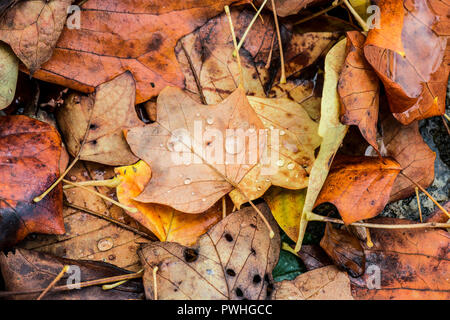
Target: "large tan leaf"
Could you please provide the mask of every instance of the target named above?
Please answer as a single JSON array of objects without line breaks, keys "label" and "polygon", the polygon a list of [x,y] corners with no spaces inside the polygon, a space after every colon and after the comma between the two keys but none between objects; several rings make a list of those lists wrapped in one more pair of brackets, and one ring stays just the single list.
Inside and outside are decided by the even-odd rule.
[{"label": "large tan leaf", "polygon": [[[130,72],[125,73],[110,81],[101,85],[96,89],[95,96],[86,96],[79,94],[73,94],[66,99],[64,107],[60,109],[57,115],[58,124],[62,131],[69,151],[73,156],[77,155],[81,147],[80,159],[110,165],[125,165],[135,163],[138,159],[131,151],[124,138],[122,130],[128,128],[144,125],[139,119],[135,111],[135,82]],[[82,145],[87,129],[88,133],[84,145]]]},{"label": "large tan leaf", "polygon": [[[318,132],[319,136],[323,138],[319,153],[311,169],[306,197],[300,222],[299,234],[303,235],[306,229],[307,223],[307,214],[311,212],[321,189],[325,181],[335,155],[347,131],[348,127],[340,123],[339,115],[340,109],[339,97],[337,91],[337,85],[340,73],[345,61],[346,38],[336,44],[328,53],[325,60],[325,75],[321,105],[321,115]],[[297,239],[296,251],[300,250],[302,239],[302,235]]]},{"label": "large tan leaf", "polygon": [[[278,136],[277,140],[268,139],[268,148],[271,152],[278,153],[274,172],[269,174],[264,174],[264,164],[258,163],[242,180],[238,186],[250,200],[256,199],[262,196],[268,188],[272,185],[278,186],[289,189],[298,189],[305,188],[308,184],[308,177],[315,158],[314,153],[316,148],[320,145],[321,139],[317,133],[318,125],[310,117],[300,104],[286,98],[271,99],[267,98],[248,97],[249,102],[270,133]],[[246,197],[242,196],[239,191],[234,190],[229,194],[235,204],[239,208],[241,204],[247,202]],[[276,145],[271,145],[273,141]]]},{"label": "large tan leaf", "polygon": [[[175,243],[166,242],[162,243],[155,242],[147,244],[140,253],[145,270],[143,279],[147,299],[154,299],[153,267],[159,267],[156,277],[158,292],[158,298],[164,300],[172,299],[209,300],[247,299],[254,300],[270,298],[273,289],[272,278],[272,270],[275,266],[278,259],[280,244],[280,238],[277,232],[271,240],[269,236],[269,230],[257,213],[249,207],[229,215],[200,238],[197,244],[192,247],[185,247]],[[269,221],[273,228],[277,227],[266,204],[262,204],[258,207]]]},{"label": "large tan leaf", "polygon": [[12,6],[0,20],[0,40],[7,42],[18,57],[33,74],[45,62],[51,57],[54,48],[66,21],[67,12],[72,0],[36,0],[34,1],[22,1]]},{"label": "large tan leaf", "polygon": [[[248,102],[243,89],[239,87],[235,92],[219,104],[207,106],[197,103],[179,88],[168,87],[160,93],[157,102],[157,120],[153,124],[129,130],[126,138],[134,154],[149,164],[153,172],[152,178],[143,191],[135,200],[142,202],[168,205],[180,211],[190,213],[200,213],[205,211],[233,188],[232,184],[238,184],[256,163],[258,159],[258,143],[252,143],[246,138],[240,145],[234,135],[227,135],[227,130],[240,129],[251,137],[256,138],[259,130],[265,128]],[[240,161],[242,155],[245,159]]]}]

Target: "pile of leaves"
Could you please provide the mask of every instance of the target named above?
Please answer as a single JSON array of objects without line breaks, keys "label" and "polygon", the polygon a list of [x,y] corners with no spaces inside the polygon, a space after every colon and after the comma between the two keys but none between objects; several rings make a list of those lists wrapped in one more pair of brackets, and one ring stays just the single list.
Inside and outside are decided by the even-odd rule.
[{"label": "pile of leaves", "polygon": [[[450,11],[448,1],[404,0],[297,1],[293,0],[258,1],[242,0],[155,1],[91,0],[8,0],[0,5],[0,265],[0,298],[18,299],[450,299],[449,203],[437,202],[426,190],[433,182],[436,156],[419,133],[419,120],[442,115],[442,126],[448,127],[445,106],[449,70],[447,42]],[[416,194],[418,199],[418,221],[380,217],[385,205]],[[435,213],[423,217],[418,192],[425,193],[436,205]],[[246,132],[239,151],[238,139],[229,132]],[[373,4],[377,7],[375,19],[369,15]]]}]

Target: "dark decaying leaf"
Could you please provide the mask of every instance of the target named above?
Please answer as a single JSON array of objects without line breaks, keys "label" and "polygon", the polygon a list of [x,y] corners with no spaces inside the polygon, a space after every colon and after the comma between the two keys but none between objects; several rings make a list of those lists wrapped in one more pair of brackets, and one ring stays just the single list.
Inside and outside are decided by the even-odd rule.
[{"label": "dark decaying leaf", "polygon": [[55,128],[48,124],[25,116],[5,116],[0,118],[0,248],[3,249],[12,246],[26,237],[29,233],[64,234],[64,225],[62,215],[62,186],[58,186],[39,203],[33,202],[34,197],[38,196],[48,188],[59,175],[60,171],[61,139]]},{"label": "dark decaying leaf", "polygon": [[[74,260],[66,259],[38,252],[22,249],[16,249],[15,252],[0,253],[0,267],[7,291],[29,291],[39,289],[45,289],[55,278],[61,271],[65,265],[72,266],[68,273],[55,286],[60,286],[70,284],[74,285],[78,281],[82,282],[116,276],[124,275],[130,272],[107,263],[95,261],[83,260]],[[66,291],[56,292],[50,292],[45,295],[43,299],[54,300],[134,300],[144,298],[144,292],[141,280],[130,280],[119,286],[109,290],[104,290],[99,286],[94,286]],[[40,293],[23,295],[11,296],[14,299],[36,299]]]},{"label": "dark decaying leaf", "polygon": [[[159,299],[191,299],[195,300],[204,299],[247,299],[254,300],[271,298],[273,288],[272,271],[277,262],[280,248],[280,238],[278,232],[270,239],[268,229],[254,209],[249,207],[231,214],[216,225],[200,238],[196,245],[188,248],[175,243],[165,242],[154,242],[145,246],[140,254],[144,269],[144,283],[147,299],[154,299],[153,267],[159,267],[156,278]],[[257,205],[274,229],[276,225],[266,204]]]}]

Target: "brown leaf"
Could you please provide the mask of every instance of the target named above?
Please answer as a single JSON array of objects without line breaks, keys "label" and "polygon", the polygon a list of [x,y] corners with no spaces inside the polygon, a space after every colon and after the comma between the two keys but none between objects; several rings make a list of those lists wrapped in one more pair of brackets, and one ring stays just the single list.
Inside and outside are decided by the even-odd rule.
[{"label": "brown leaf", "polygon": [[445,109],[445,102],[447,83],[449,71],[447,65],[443,63],[447,38],[432,31],[440,18],[434,11],[427,0],[415,0],[395,1],[383,0],[379,2],[380,10],[380,22],[381,28],[374,28],[370,30],[364,47],[364,52],[368,61],[373,67],[385,86],[390,108],[394,115],[402,124],[407,125],[417,120],[443,114]]},{"label": "brown leaf", "polygon": [[67,12],[72,0],[37,0],[35,1],[21,1],[10,8],[0,20],[0,40],[8,43],[21,61],[22,61],[32,74],[44,63],[51,58],[54,48],[66,21]]},{"label": "brown leaf", "polygon": [[106,5],[104,0],[90,0],[81,7],[82,29],[64,29],[56,46],[52,57],[34,76],[45,81],[54,82],[84,92],[91,92],[99,85],[128,70],[132,73],[136,81],[136,103],[141,103],[157,95],[166,85],[175,85],[184,88],[184,79],[175,57],[174,48],[178,40],[183,36],[190,33],[203,24],[210,18],[223,11],[224,6],[241,1],[227,0],[205,0],[186,3],[175,0],[162,1],[150,4],[143,0],[109,0]]},{"label": "brown leaf", "polygon": [[309,271],[324,267],[333,263],[322,248],[318,245],[302,245],[301,250],[297,254],[304,264],[308,271]]},{"label": "brown leaf", "polygon": [[36,203],[32,200],[47,189],[59,175],[59,164],[61,152],[61,139],[56,129],[46,123],[23,116],[5,116],[0,118],[0,249],[4,249],[12,246],[26,237],[29,233],[64,234],[64,225],[62,217],[62,188],[58,185],[42,202]]},{"label": "brown leaf", "polygon": [[[70,284],[75,284],[70,276],[75,276],[78,270],[74,268],[79,268],[79,280],[82,282],[127,274],[130,272],[107,263],[87,260],[81,261],[66,259],[34,251],[22,249],[16,249],[14,253],[10,252],[6,254],[0,253],[0,267],[8,291],[24,291],[40,289],[45,289],[55,278],[61,271],[65,265],[69,265],[71,269],[55,286]],[[139,280],[130,280],[125,283],[110,290],[102,290],[101,286],[94,286],[78,289],[54,293],[50,292],[44,296],[44,300],[130,300],[142,299],[144,294],[142,284]],[[35,299],[40,295],[38,294],[33,294],[12,296],[12,299],[27,300]]]},{"label": "brown leaf", "polygon": [[316,269],[302,274],[293,280],[286,280],[275,284],[275,288],[274,299],[279,300],[354,300],[351,294],[349,278],[346,273],[338,270],[335,266],[327,266],[322,268]]},{"label": "brown leaf", "polygon": [[[79,94],[72,94],[66,99],[64,107],[59,109],[57,115],[58,124],[62,131],[69,151],[75,157],[81,148],[80,159],[111,165],[126,165],[134,163],[139,160],[131,151],[123,136],[123,129],[139,126],[144,124],[138,117],[135,110],[135,82],[130,72],[125,73],[108,82],[103,84],[96,88],[95,96],[86,96]],[[89,131],[83,146],[86,130]]]},{"label": "brown leaf", "polygon": [[[446,300],[450,299],[450,285],[448,278],[450,271],[450,237],[448,232],[436,229],[402,229],[404,230],[371,229],[371,236],[374,246],[370,248],[365,247],[366,267],[366,274],[358,279],[351,278],[352,294],[356,299],[427,299]],[[392,218],[371,219],[372,223],[397,224],[412,224],[412,221]],[[378,289],[376,278],[378,274],[380,282]]]},{"label": "brown leaf", "polygon": [[347,55],[344,66],[339,78],[338,89],[341,105],[341,122],[347,125],[357,125],[365,139],[378,151],[378,147],[376,139],[377,135],[377,127],[379,100],[379,80],[369,63],[365,59],[363,51],[363,46],[365,38],[360,32],[356,31],[347,32],[347,45],[346,47]]},{"label": "brown leaf", "polygon": [[[321,1],[315,0],[275,0],[276,12],[279,17],[285,17],[291,15],[297,14],[301,10],[310,5]],[[254,1],[258,8],[263,2],[263,0]],[[267,1],[266,7],[272,10],[271,1]]]},{"label": "brown leaf", "polygon": [[331,223],[327,223],[326,226],[324,235],[320,243],[320,245],[325,251],[334,263],[334,264],[354,277],[359,277],[365,272],[365,261],[364,252],[359,240],[349,233],[347,230],[335,228]]},{"label": "brown leaf", "polygon": [[335,158],[327,178],[321,191],[316,201],[316,205],[326,202],[333,203],[337,208],[343,220],[347,225],[357,221],[374,217],[384,208],[388,201],[392,186],[402,167],[396,162],[388,158],[370,157],[355,157],[340,155]]},{"label": "brown leaf", "polygon": [[[231,191],[233,187],[228,181],[238,184],[245,175],[249,172],[256,162],[251,163],[254,155],[258,155],[258,143],[243,142],[241,150],[236,154],[232,154],[227,146],[236,139],[226,133],[227,129],[237,130],[241,129],[245,132],[256,137],[259,130],[264,128],[262,123],[248,102],[243,89],[239,87],[235,92],[218,105],[205,106],[194,101],[179,88],[169,87],[160,92],[157,102],[157,121],[153,124],[128,130],[126,138],[132,151],[151,166],[153,173],[153,177],[139,196],[135,200],[147,203],[156,203],[168,205],[180,211],[190,213],[200,213],[205,211],[226,194]],[[245,161],[238,161],[241,155],[245,155]]]},{"label": "brown leaf", "polygon": [[[149,241],[112,223],[94,216],[82,211],[65,206],[63,210],[66,234],[58,236],[40,236],[24,242],[22,247],[27,249],[34,250],[74,260],[90,260],[105,261],[125,269],[135,271],[141,269],[139,258],[136,252],[141,244]],[[65,197],[69,203],[100,213],[137,228],[138,224],[126,215],[123,209],[113,205],[93,194],[80,188],[64,189]],[[96,179],[107,179],[115,176],[112,168],[88,162],[78,162],[69,172],[67,176],[73,181],[79,182]],[[115,197],[110,188],[102,187],[92,188],[109,197]]]},{"label": "brown leaf", "polygon": [[[278,233],[270,240],[269,235],[269,230],[253,208],[247,207],[228,216],[201,237],[197,244],[192,247],[185,247],[175,243],[166,242],[162,243],[153,242],[144,247],[140,255],[145,269],[144,274],[144,284],[147,299],[154,299],[153,267],[158,266],[157,278],[158,298],[163,300],[172,299],[215,299],[219,300],[232,299],[247,299],[254,300],[270,298],[273,288],[271,273],[277,262],[280,248],[280,238]],[[259,208],[270,222],[273,229],[277,226],[271,215],[269,208],[264,204],[259,204]]]}]

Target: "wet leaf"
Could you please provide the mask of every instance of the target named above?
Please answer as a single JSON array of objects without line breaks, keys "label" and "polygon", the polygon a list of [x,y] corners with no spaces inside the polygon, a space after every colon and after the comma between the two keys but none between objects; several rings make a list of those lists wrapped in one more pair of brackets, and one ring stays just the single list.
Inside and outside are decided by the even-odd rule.
[{"label": "wet leaf", "polygon": [[[270,298],[273,288],[272,277],[271,273],[278,259],[280,244],[280,239],[278,233],[270,240],[268,229],[262,220],[252,208],[247,207],[228,216],[202,236],[196,245],[192,247],[185,247],[175,243],[166,242],[160,243],[154,242],[144,247],[140,255],[145,269],[144,274],[144,283],[147,299],[153,299],[153,267],[158,266],[157,278],[158,297],[163,300],[172,299],[215,299],[219,300],[230,299],[249,299],[254,300]],[[271,216],[269,208],[264,204],[260,204],[259,208],[270,222],[272,229],[276,227],[275,222]]]},{"label": "wet leaf", "polygon": [[[66,259],[42,253],[23,249],[16,249],[14,253],[0,253],[0,266],[6,285],[7,291],[25,291],[39,289],[45,289],[56,277],[61,271],[65,265],[69,265],[71,269],[55,286],[74,284],[75,278],[69,279],[70,275],[74,276],[78,273],[80,282],[82,282],[127,274],[130,272],[110,264],[102,262],[85,260],[74,260]],[[110,290],[104,290],[99,286],[93,286],[74,290],[64,291],[56,293],[49,292],[44,296],[43,300],[129,300],[144,299],[144,294],[142,284],[139,280],[130,280]],[[39,294],[33,294],[13,296],[13,299],[19,299],[34,300],[40,295]]]},{"label": "wet leaf", "polygon": [[336,157],[329,172],[328,176],[316,201],[316,206],[322,203],[329,202],[336,206],[341,216],[344,223],[348,224],[365,219],[371,218],[379,214],[388,202],[392,187],[397,176],[400,173],[401,167],[397,162],[389,158],[369,157],[354,157],[341,155]]},{"label": "wet leaf", "polygon": [[447,38],[433,31],[440,19],[427,0],[388,1],[384,0],[379,2],[380,12],[380,28],[374,28],[370,30],[364,47],[365,56],[376,72],[385,86],[390,108],[394,115],[402,124],[407,125],[415,121],[444,113],[446,92],[449,68],[443,63]]},{"label": "wet leaf", "polygon": [[5,108],[11,104],[15,95],[16,87],[18,76],[18,61],[15,55],[11,50],[9,46],[3,43],[0,43],[0,110]]},{"label": "wet leaf", "polygon": [[277,264],[272,272],[273,277],[275,282],[279,282],[285,280],[292,280],[300,274],[306,272],[305,267],[299,259],[293,254],[281,249],[279,259]]},{"label": "wet leaf", "polygon": [[[125,165],[134,163],[139,160],[131,151],[123,135],[123,129],[144,125],[139,119],[135,111],[135,82],[130,72],[125,73],[110,81],[101,85],[97,88],[94,96],[86,96],[74,93],[66,99],[64,107],[60,109],[57,115],[58,123],[63,133],[69,151],[73,156],[77,155],[81,147],[80,159],[111,165]],[[86,130],[89,131],[83,146]]]},{"label": "wet leaf", "polygon": [[64,225],[62,217],[62,190],[61,186],[56,187],[44,200],[38,203],[33,202],[33,199],[47,189],[59,175],[59,166],[61,151],[61,139],[56,129],[46,123],[23,116],[5,116],[0,118],[0,249],[8,248],[22,240],[30,233],[64,234]]},{"label": "wet leaf", "polygon": [[[258,143],[249,143],[256,140],[259,129],[264,129],[261,121],[251,107],[242,88],[238,88],[235,92],[219,104],[207,106],[197,103],[179,88],[169,87],[160,92],[157,102],[157,122],[144,127],[129,129],[126,138],[133,153],[150,165],[152,169],[152,178],[140,195],[134,199],[140,202],[164,204],[182,212],[193,213],[203,213],[233,188],[231,182],[237,185],[258,161]],[[226,130],[240,130],[250,137],[241,143],[236,142],[239,131],[227,135]]]},{"label": "wet leaf", "polygon": [[[221,202],[219,202],[205,212],[198,214],[188,214],[177,211],[170,207],[156,204],[146,203],[141,203],[132,199],[139,195],[145,187],[151,177],[151,169],[144,161],[140,161],[133,165],[114,169],[121,183],[117,187],[117,196],[119,201],[124,204],[130,206],[135,207],[140,211],[136,213],[128,212],[126,213],[151,231],[162,241],[176,242],[182,245],[188,246],[194,244],[202,234],[203,234],[211,227],[222,219],[223,211]],[[227,207],[231,212],[232,207],[229,203]]]},{"label": "wet leaf", "polygon": [[369,63],[365,60],[363,49],[365,38],[359,31],[347,32],[347,47],[346,49],[347,55],[344,66],[339,78],[338,89],[341,105],[341,120],[343,124],[350,125],[357,125],[365,139],[378,151],[377,139],[377,127],[379,100],[379,80]]},{"label": "wet leaf", "polygon": [[60,35],[65,23],[68,9],[72,1],[70,0],[38,0],[34,1],[21,1],[9,8],[7,12],[0,18],[0,40],[9,44],[17,56],[33,74],[44,63],[49,60],[52,55],[53,50]]},{"label": "wet leaf", "polygon": [[205,0],[186,3],[175,0],[160,2],[150,5],[145,0],[109,0],[106,7],[103,0],[90,0],[81,6],[82,28],[64,29],[56,46],[52,57],[34,76],[40,79],[60,84],[82,92],[91,92],[99,85],[110,80],[128,70],[132,73],[136,81],[136,103],[141,103],[157,95],[166,85],[175,85],[184,88],[184,77],[176,61],[174,47],[179,39],[202,25],[210,18],[223,11],[224,6],[237,2],[232,0]]},{"label": "wet leaf", "polygon": [[[266,98],[248,97],[249,102],[271,135],[275,134],[279,136],[273,140],[271,136],[268,139],[268,151],[278,153],[278,158],[271,161],[269,165],[260,162],[246,175],[238,185],[249,199],[253,200],[262,196],[271,185],[278,186],[289,189],[304,189],[308,184],[309,173],[315,159],[314,150],[320,145],[321,139],[317,133],[318,125],[310,117],[300,104],[286,98],[270,99]],[[234,189],[229,195],[238,208],[248,200]]]},{"label": "wet leaf", "polygon": [[351,294],[349,278],[346,273],[338,270],[335,266],[328,266],[313,270],[300,275],[298,277],[291,281],[286,280],[275,284],[275,288],[274,299],[279,300],[354,300]]},{"label": "wet leaf", "polygon": [[[415,229],[392,230],[382,229],[371,229],[371,235],[374,246],[370,248],[365,247],[366,271],[362,277],[355,279],[351,278],[352,286],[352,295],[359,299],[429,299],[448,300],[450,296],[450,285],[448,279],[450,268],[449,233],[443,230],[433,229],[429,230]],[[397,224],[412,224],[413,222],[406,220],[390,218],[373,219],[372,223]]]}]

